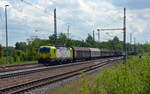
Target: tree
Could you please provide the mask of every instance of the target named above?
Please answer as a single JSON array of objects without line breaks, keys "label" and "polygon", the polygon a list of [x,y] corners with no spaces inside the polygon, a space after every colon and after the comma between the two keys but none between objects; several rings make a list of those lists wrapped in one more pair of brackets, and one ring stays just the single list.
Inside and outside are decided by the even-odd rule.
[{"label": "tree", "polygon": [[[59,36],[58,38],[57,36],[56,43],[58,45],[64,46],[69,45],[68,42],[70,43],[72,41],[69,41],[69,40],[65,34],[61,33]],[[56,36],[53,35],[49,36],[49,40],[51,45],[54,45],[55,43],[55,37]]]},{"label": "tree", "polygon": [[24,59],[25,53],[21,50],[15,50],[14,54],[13,58],[14,57],[15,62],[17,62],[24,61],[25,57]]},{"label": "tree", "polygon": [[13,54],[15,50],[15,48],[10,46],[9,46],[7,50],[5,46],[3,49],[4,49],[4,56],[6,56],[6,52],[8,49],[8,56],[13,56]]},{"label": "tree", "polygon": [[[54,34],[49,36],[49,40],[51,45],[54,45],[55,41],[55,35]],[[57,40],[57,39],[56,38],[56,40]]]},{"label": "tree", "polygon": [[113,50],[119,50],[120,46],[120,42],[118,37],[116,35],[111,42],[111,46],[113,47]]},{"label": "tree", "polygon": [[89,47],[93,47],[95,44],[95,42],[93,38],[89,33],[87,39],[86,37],[86,42]]},{"label": "tree", "polygon": [[68,40],[66,35],[62,33],[61,33],[57,40],[58,45],[62,45],[65,46],[67,42],[67,40]]},{"label": "tree", "polygon": [[20,50],[25,51],[27,44],[24,42],[18,42],[14,45],[17,47],[14,47],[18,50]]},{"label": "tree", "polygon": [[40,44],[42,41],[38,38],[32,38],[28,39],[28,44],[25,51],[25,60],[30,60],[28,61],[37,60],[38,56],[38,52],[39,48],[41,45]]}]

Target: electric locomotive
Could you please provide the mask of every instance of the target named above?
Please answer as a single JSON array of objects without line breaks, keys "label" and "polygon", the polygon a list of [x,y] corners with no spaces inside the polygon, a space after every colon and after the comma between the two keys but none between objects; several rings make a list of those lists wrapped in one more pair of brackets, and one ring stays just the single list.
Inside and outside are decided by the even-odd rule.
[{"label": "electric locomotive", "polygon": [[55,46],[41,46],[39,50],[39,57],[38,62],[41,63],[49,65],[58,64],[66,63],[70,62],[83,61],[93,59],[107,57],[121,56],[122,54],[122,52],[120,51],[115,51],[103,50],[96,48],[79,47],[71,47]]}]

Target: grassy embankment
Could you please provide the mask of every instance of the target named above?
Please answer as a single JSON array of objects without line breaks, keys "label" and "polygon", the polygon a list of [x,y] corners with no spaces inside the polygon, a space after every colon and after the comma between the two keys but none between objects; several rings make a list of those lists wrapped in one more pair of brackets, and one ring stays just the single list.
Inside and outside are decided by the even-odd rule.
[{"label": "grassy embankment", "polygon": [[8,66],[15,65],[24,64],[37,63],[37,61],[21,61],[19,60],[18,62],[14,62],[14,59],[11,57],[9,57],[8,62],[8,64],[6,64],[6,57],[2,57],[1,59],[0,57],[0,66]]},{"label": "grassy embankment", "polygon": [[83,78],[75,81],[74,80],[72,84],[69,84],[65,86],[64,87],[54,91],[52,91],[46,94],[149,94],[150,90],[150,56],[146,55],[145,55],[140,59],[137,57],[131,57],[126,64],[124,64],[120,63],[115,65],[110,68],[106,68],[102,69],[98,72],[92,75],[88,76],[87,77],[83,75]]}]

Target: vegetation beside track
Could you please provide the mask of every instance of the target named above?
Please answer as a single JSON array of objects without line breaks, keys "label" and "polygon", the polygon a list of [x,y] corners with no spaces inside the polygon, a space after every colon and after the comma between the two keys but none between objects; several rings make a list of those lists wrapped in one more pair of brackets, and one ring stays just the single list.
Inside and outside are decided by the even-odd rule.
[{"label": "vegetation beside track", "polygon": [[139,58],[139,56],[136,56],[130,57],[126,64],[120,63],[114,65],[109,68],[104,68],[97,72],[91,75],[87,76],[83,75],[83,78],[77,80],[72,82],[71,84],[68,84],[63,87],[59,89],[57,89],[45,94],[149,94],[150,90],[150,56],[147,54],[146,54],[141,57],[143,58]]},{"label": "vegetation beside track", "polygon": [[101,74],[96,77],[96,81],[93,83],[92,81],[88,81],[86,77],[84,75],[83,85],[81,89],[81,94],[149,94],[150,90],[150,56],[149,56],[145,54],[142,58],[136,57],[132,57],[128,60],[126,64],[116,64],[118,65],[114,67],[116,68],[105,69]]},{"label": "vegetation beside track", "polygon": [[[61,88],[56,88],[55,90],[51,90],[46,93],[47,94],[81,94],[81,89],[83,85],[84,80],[83,82],[84,79],[80,78],[79,79],[72,81],[71,81],[65,85],[63,85],[65,86],[61,85]],[[96,80],[96,76],[97,76],[105,70],[105,68],[109,68],[107,67],[111,68],[114,68],[115,67],[114,64],[109,65],[107,66],[107,65],[103,68],[102,68],[99,70],[89,75],[87,75],[87,80],[90,81],[95,81]]]},{"label": "vegetation beside track", "polygon": [[[29,64],[37,63],[37,61],[28,61],[20,62],[22,61],[18,62],[9,62],[7,65],[5,62],[0,64],[0,66],[4,66],[2,67],[9,66],[16,65]],[[0,60],[1,62],[3,59],[7,59],[5,58],[1,59]]]},{"label": "vegetation beside track", "polygon": [[[9,63],[12,64],[16,62],[34,61],[38,59],[38,51],[40,46],[47,45],[54,45],[55,42],[54,35],[50,35],[49,38],[44,40],[36,37],[32,37],[28,39],[27,38],[27,42],[16,42],[15,47],[10,47],[9,45],[8,49]],[[111,50],[118,50],[122,51],[123,49],[123,42],[118,39],[120,38],[116,37],[115,37],[111,40],[104,42],[100,42],[94,41],[93,37],[89,34],[85,40],[78,40],[68,39],[66,35],[62,33],[57,38],[57,45],[73,46],[78,47],[84,47],[97,48]],[[127,50],[134,50],[138,52],[145,52],[150,51],[150,44],[144,43],[146,44],[141,44],[135,45],[127,43]],[[0,43],[0,65],[5,65],[6,61],[6,48],[2,45]]]}]

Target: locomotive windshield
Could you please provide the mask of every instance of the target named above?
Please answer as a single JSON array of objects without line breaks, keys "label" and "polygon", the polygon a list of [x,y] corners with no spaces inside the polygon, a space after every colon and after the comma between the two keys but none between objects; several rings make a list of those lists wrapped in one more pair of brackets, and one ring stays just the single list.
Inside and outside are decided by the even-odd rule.
[{"label": "locomotive windshield", "polygon": [[50,52],[50,48],[43,47],[45,48],[40,48],[40,53],[49,53]]}]

